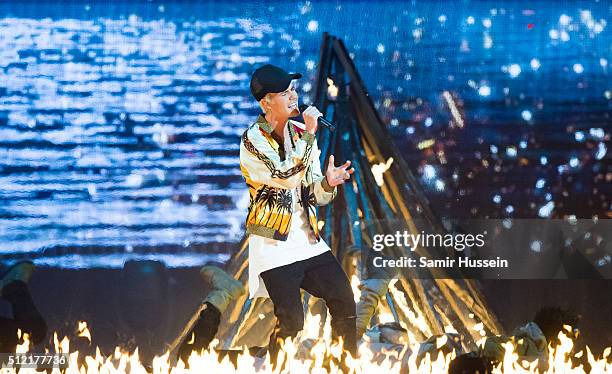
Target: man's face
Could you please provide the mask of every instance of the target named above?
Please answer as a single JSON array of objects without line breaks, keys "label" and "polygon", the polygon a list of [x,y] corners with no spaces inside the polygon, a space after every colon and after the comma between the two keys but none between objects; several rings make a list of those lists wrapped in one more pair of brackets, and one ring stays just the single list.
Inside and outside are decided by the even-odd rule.
[{"label": "man's face", "polygon": [[288,88],[284,91],[279,93],[274,93],[268,94],[269,100],[264,99],[263,104],[266,111],[271,111],[275,115],[281,117],[293,117],[299,115],[298,102],[298,96],[296,88],[296,82],[292,81]]}]

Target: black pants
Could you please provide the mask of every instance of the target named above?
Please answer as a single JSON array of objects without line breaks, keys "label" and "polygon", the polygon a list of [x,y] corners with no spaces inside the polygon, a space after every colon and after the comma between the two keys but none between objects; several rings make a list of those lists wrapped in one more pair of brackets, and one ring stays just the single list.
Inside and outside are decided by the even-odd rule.
[{"label": "black pants", "polygon": [[0,318],[0,352],[6,353],[15,352],[16,347],[19,342],[17,337],[18,329],[29,335],[30,342],[37,344],[43,341],[46,335],[47,327],[46,323],[38,311],[34,304],[26,284],[20,281],[15,281],[5,286],[2,290],[2,298],[10,303],[12,307],[13,318]]},{"label": "black pants", "polygon": [[[198,354],[203,350],[207,349],[217,333],[221,321],[220,319],[221,315],[219,311],[213,304],[206,302],[206,308],[200,312],[199,318],[196,322],[193,327],[185,337],[178,350],[178,356],[185,364],[189,368],[188,361],[189,357],[194,350]],[[217,350],[219,363],[226,357],[228,357],[237,369],[238,362],[238,357],[244,352],[241,350]],[[261,355],[261,347],[253,347],[249,349],[250,355]]]},{"label": "black pants", "polygon": [[194,350],[198,353],[202,350],[206,350],[218,331],[218,327],[220,323],[220,312],[215,306],[207,302],[206,304],[206,308],[200,312],[200,317],[190,332],[185,337],[179,349],[178,354],[186,365],[188,362],[188,358]]},{"label": "black pants", "polygon": [[356,356],[356,307],[351,287],[348,279],[332,252],[328,251],[312,258],[262,272],[260,275],[264,282],[274,306],[274,312],[277,319],[277,324],[270,338],[269,350],[272,358],[276,359],[280,343],[287,337],[295,337],[304,327],[304,312],[299,289],[303,289],[312,295],[323,299],[326,303],[332,317],[331,324],[333,338],[343,337],[344,349]]}]

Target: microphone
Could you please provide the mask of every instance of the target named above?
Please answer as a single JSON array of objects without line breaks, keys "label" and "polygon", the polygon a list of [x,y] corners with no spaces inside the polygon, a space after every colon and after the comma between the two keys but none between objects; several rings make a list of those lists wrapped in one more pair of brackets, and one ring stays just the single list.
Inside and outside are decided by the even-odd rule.
[{"label": "microphone", "polygon": [[[322,116],[318,118],[318,124],[323,126],[327,128],[331,131],[335,131],[336,126]],[[301,113],[305,111],[309,106],[304,104],[303,104],[299,106],[299,109]]]}]

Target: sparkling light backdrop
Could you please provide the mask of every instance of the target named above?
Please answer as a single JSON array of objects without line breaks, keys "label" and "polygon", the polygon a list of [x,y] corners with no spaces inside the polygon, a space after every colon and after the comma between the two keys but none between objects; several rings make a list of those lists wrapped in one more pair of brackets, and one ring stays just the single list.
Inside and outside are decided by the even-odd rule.
[{"label": "sparkling light backdrop", "polygon": [[299,88],[305,101],[311,92],[322,31],[328,31],[344,39],[377,107],[440,215],[478,217],[605,217],[610,211],[610,181],[609,148],[612,99],[608,67],[611,57],[610,6],[607,2],[546,1],[527,6],[521,2],[303,2],[175,2],[169,1],[11,2],[0,5],[0,259],[32,258],[39,264],[72,267],[120,267],[126,259],[160,259],[170,266],[195,266],[212,259],[222,262],[240,237],[248,199],[238,166],[238,137],[257,115],[258,108],[248,92],[248,78],[255,67],[268,61],[306,74]]}]

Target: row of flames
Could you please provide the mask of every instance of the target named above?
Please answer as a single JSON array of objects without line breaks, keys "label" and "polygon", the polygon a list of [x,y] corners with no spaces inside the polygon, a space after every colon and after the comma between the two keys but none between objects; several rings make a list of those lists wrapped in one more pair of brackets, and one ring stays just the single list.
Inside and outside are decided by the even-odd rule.
[{"label": "row of flames", "polygon": [[[141,362],[137,348],[134,352],[126,352],[117,347],[111,356],[104,356],[97,347],[95,355],[81,357],[78,351],[71,352],[69,339],[65,337],[60,341],[56,333],[54,337],[54,352],[68,354],[68,369],[53,369],[50,373],[83,374],[106,373],[152,373],[156,374],[169,373],[201,373],[205,371],[212,373],[384,373],[446,373],[455,353],[439,354],[436,360],[431,360],[428,355],[417,363],[418,346],[411,343],[406,345],[402,352],[394,351],[382,353],[374,352],[366,341],[359,346],[358,358],[346,357],[342,369],[339,364],[342,354],[341,343],[330,343],[329,336],[319,339],[305,351],[302,344],[287,340],[284,345],[276,365],[271,365],[269,357],[257,358],[250,355],[246,349],[233,364],[227,356],[221,359],[215,349],[199,352],[193,352],[188,361],[188,368],[181,360],[173,364],[169,352],[161,356],[156,356],[148,368]],[[612,365],[611,348],[606,348],[600,358],[595,357],[588,348],[578,353],[574,352],[574,342],[564,332],[559,333],[560,344],[555,347],[549,346],[548,364],[546,369],[538,369],[538,360],[531,362],[522,361],[514,351],[514,347],[511,342],[505,345],[506,354],[502,362],[492,373],[586,373],[584,366],[572,367],[571,357],[581,358],[585,354],[590,367],[590,373],[612,373]],[[86,339],[91,343],[91,334],[85,322],[79,322],[77,335]],[[317,332],[320,326],[318,318],[307,318],[305,332]],[[16,353],[25,353],[30,350],[29,338],[24,334],[22,343],[17,348]],[[35,369],[19,369],[21,374],[42,372]],[[16,373],[16,369],[2,368],[0,374]],[[329,335],[329,326],[324,326],[324,335]],[[438,348],[445,344],[442,338],[438,344]],[[569,333],[573,330],[566,326]]]},{"label": "row of flames", "polygon": [[[364,338],[358,349],[358,357],[344,357],[341,342],[332,343],[329,315],[323,324],[319,315],[307,314],[304,329],[298,339],[285,341],[275,364],[270,363],[270,357],[258,358],[249,354],[246,347],[233,364],[228,356],[222,357],[214,350],[219,341],[213,340],[209,351],[193,352],[186,365],[168,352],[161,356],[156,356],[148,368],[140,359],[138,349],[129,353],[116,346],[113,355],[105,356],[97,347],[94,355],[81,356],[78,351],[70,351],[70,342],[68,336],[60,340],[54,333],[53,352],[68,354],[68,364],[66,369],[51,369],[51,373],[79,374],[146,373],[160,374],[201,373],[205,370],[211,373],[350,373],[385,373],[447,373],[450,363],[457,353],[438,354],[434,361],[428,353],[423,359],[417,357],[419,342],[408,328],[407,342],[402,350],[373,349],[368,337]],[[559,334],[559,345],[549,346],[547,362],[542,366],[537,360],[529,362],[520,358],[511,342],[504,344],[505,354],[503,361],[494,369],[492,373],[542,373],[547,374],[568,373],[585,373],[587,369],[581,365],[573,367],[572,359],[576,358],[588,361],[591,373],[612,373],[612,347],[605,348],[601,357],[596,357],[589,348],[575,352],[571,326],[565,326]],[[421,332],[427,334],[430,330],[418,309],[414,311],[400,302],[399,307],[412,325]],[[92,336],[86,322],[79,322],[75,335],[92,343]],[[16,353],[27,353],[31,348],[27,333],[19,337],[23,342],[17,346]],[[357,301],[360,295],[357,276],[352,276],[351,283]],[[483,337],[477,344],[484,344],[484,328],[480,322],[472,327]],[[393,321],[393,317],[388,311],[379,316],[379,322]],[[443,334],[435,343],[439,350],[446,344],[447,336]],[[37,373],[46,371],[26,368],[18,370],[20,374]],[[0,374],[16,373],[16,369],[0,367]],[[394,295],[400,292],[392,281],[388,290]],[[446,332],[456,332],[452,326],[446,326]]]}]

